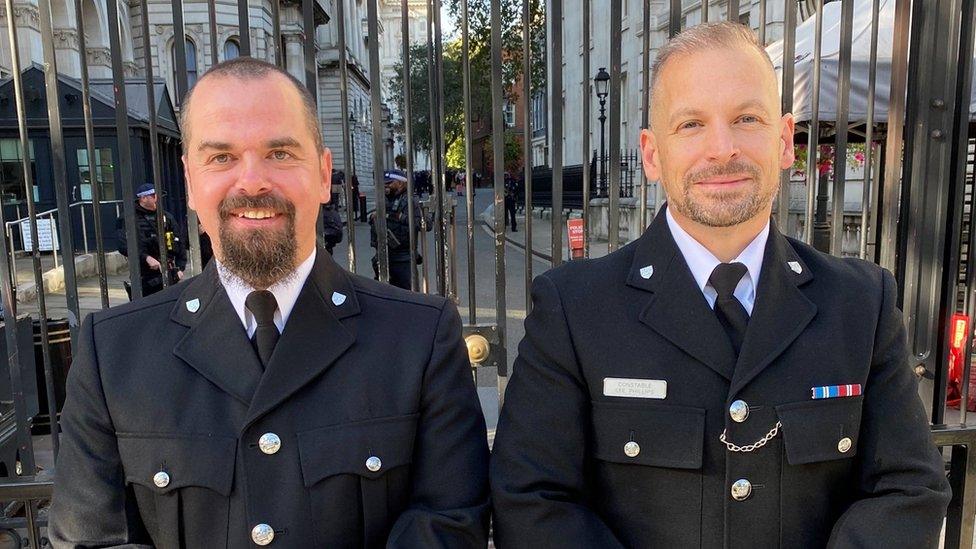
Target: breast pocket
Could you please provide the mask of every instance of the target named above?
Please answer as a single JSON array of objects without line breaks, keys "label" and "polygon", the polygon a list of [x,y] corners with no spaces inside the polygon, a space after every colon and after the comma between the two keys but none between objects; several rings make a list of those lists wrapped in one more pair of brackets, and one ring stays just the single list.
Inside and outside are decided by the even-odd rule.
[{"label": "breast pocket", "polygon": [[701,474],[705,420],[705,409],[650,403],[593,402],[592,411],[593,433],[596,480],[596,504],[616,532],[631,546],[646,545],[648,540],[653,540],[656,546],[698,546],[702,508],[702,479]]},{"label": "breast pocket", "polygon": [[233,485],[237,439],[196,436],[150,434],[118,434],[118,443],[127,485],[131,487],[137,499],[140,515],[156,546],[162,549],[185,547],[188,540],[211,547],[226,547],[229,498]]},{"label": "breast pocket", "polygon": [[804,401],[776,406],[776,412],[782,425],[787,462],[791,465],[799,465],[850,458],[856,456],[863,396]]},{"label": "breast pocket", "polygon": [[317,544],[330,547],[345,546],[352,540],[362,539],[355,546],[382,547],[393,522],[409,503],[410,471],[418,413],[340,424],[297,434],[304,483],[308,491],[313,519],[317,521]]},{"label": "breast pocket", "polygon": [[[781,473],[781,505],[783,509],[802,508],[804,513],[783,514],[782,532],[811,532],[810,546],[824,545],[831,530],[841,514],[857,499],[858,481],[855,457],[858,450],[863,397],[859,396],[797,402],[779,405],[775,409],[781,423],[785,461]],[[784,546],[791,544],[784,538]]]}]

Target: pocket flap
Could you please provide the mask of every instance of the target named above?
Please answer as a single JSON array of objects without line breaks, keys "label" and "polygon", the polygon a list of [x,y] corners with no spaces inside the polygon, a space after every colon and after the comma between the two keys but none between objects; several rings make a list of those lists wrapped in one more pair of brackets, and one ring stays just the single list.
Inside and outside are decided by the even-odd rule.
[{"label": "pocket flap", "polygon": [[321,428],[297,434],[301,464],[305,485],[309,487],[330,476],[341,474],[354,474],[369,478],[377,478],[393,468],[411,463],[418,414],[406,415],[360,421]]},{"label": "pocket flap", "polygon": [[[205,487],[225,496],[229,496],[233,485],[237,443],[236,439],[225,437],[192,436],[155,434],[117,434],[118,446],[124,467],[126,482],[147,487],[159,493],[163,493],[189,486]],[[165,473],[165,483],[157,483],[157,473]]]},{"label": "pocket flap", "polygon": [[671,405],[643,403],[620,403],[594,402],[592,419],[595,436],[595,455],[598,459],[610,462],[696,470],[702,466],[702,459],[704,435],[705,409]]},{"label": "pocket flap", "polygon": [[856,396],[796,402],[776,406],[776,411],[782,426],[785,447],[788,463],[795,465],[847,458],[856,456],[863,396]]}]

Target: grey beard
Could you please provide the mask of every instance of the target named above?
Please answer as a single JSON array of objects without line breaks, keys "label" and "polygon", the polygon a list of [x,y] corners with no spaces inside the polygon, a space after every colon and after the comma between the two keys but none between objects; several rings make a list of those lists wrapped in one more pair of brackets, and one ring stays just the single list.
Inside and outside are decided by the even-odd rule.
[{"label": "grey beard", "polygon": [[[220,220],[219,235],[223,258],[221,263],[229,271],[250,287],[257,289],[266,289],[293,276],[297,259],[297,244],[294,221],[294,205],[270,194],[258,197],[237,197],[226,199],[220,204]],[[237,208],[273,208],[285,214],[287,221],[285,227],[279,230],[267,231],[258,230],[242,231],[232,230],[226,222],[230,210]]]},{"label": "grey beard", "polygon": [[[761,173],[759,169],[743,162],[734,161],[722,166],[717,166],[689,174],[682,183],[682,198],[680,202],[671,200],[673,208],[686,217],[702,225],[712,227],[731,227],[745,222],[754,217],[766,206],[770,203],[776,192],[775,188],[770,192],[763,192],[761,185]],[[737,199],[733,192],[716,207],[710,208],[695,201],[691,194],[691,190],[697,181],[720,175],[730,175],[738,173],[749,173],[756,185],[747,195]]]}]

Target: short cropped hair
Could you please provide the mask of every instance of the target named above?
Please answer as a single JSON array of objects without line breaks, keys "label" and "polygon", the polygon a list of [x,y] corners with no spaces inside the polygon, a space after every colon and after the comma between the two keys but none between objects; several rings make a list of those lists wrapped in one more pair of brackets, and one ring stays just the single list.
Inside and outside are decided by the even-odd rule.
[{"label": "short cropped hair", "polygon": [[760,43],[751,29],[739,23],[726,21],[704,23],[688,28],[675,36],[659,49],[651,70],[651,99],[653,103],[661,72],[672,57],[713,49],[720,49],[743,48],[756,51],[769,65],[770,70],[774,70],[772,62],[766,50]]},{"label": "short cropped hair", "polygon": [[[270,75],[277,74],[286,78],[294,87],[301,99],[304,108],[306,120],[316,146],[320,152],[323,148],[322,132],[315,100],[304,85],[289,73],[268,62],[250,57],[238,57],[231,60],[225,61],[213,66],[200,79],[197,84],[209,78],[224,77],[230,77],[242,80],[254,80],[266,78]],[[179,121],[182,134],[182,146],[183,154],[187,153],[189,138],[191,129],[188,116],[193,95],[193,87],[184,96],[179,117]]]}]

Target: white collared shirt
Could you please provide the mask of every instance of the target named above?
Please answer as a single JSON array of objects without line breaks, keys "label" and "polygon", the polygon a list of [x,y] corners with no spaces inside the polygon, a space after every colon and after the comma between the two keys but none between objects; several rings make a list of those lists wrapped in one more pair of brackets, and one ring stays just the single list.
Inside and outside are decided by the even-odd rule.
[{"label": "white collared shirt", "polygon": [[[714,308],[718,293],[708,282],[713,270],[722,262],[683,229],[672,216],[670,208],[666,212],[666,218],[674,240],[688,265],[696,282],[703,293],[710,307]],[[755,301],[766,243],[768,239],[770,225],[768,221],[765,226],[753,240],[731,263],[738,262],[746,266],[747,271],[738,284],[734,292],[735,296],[751,316]]]},{"label": "white collared shirt", "polygon": [[[274,322],[280,334],[283,331],[289,316],[307,279],[313,267],[317,251],[313,248],[311,253],[296,269],[293,275],[267,289],[273,293],[278,307],[274,315]],[[247,333],[248,338],[252,337],[256,329],[257,325],[253,315],[245,306],[246,298],[254,289],[241,280],[214,258],[220,279],[234,308],[238,315]]]}]

